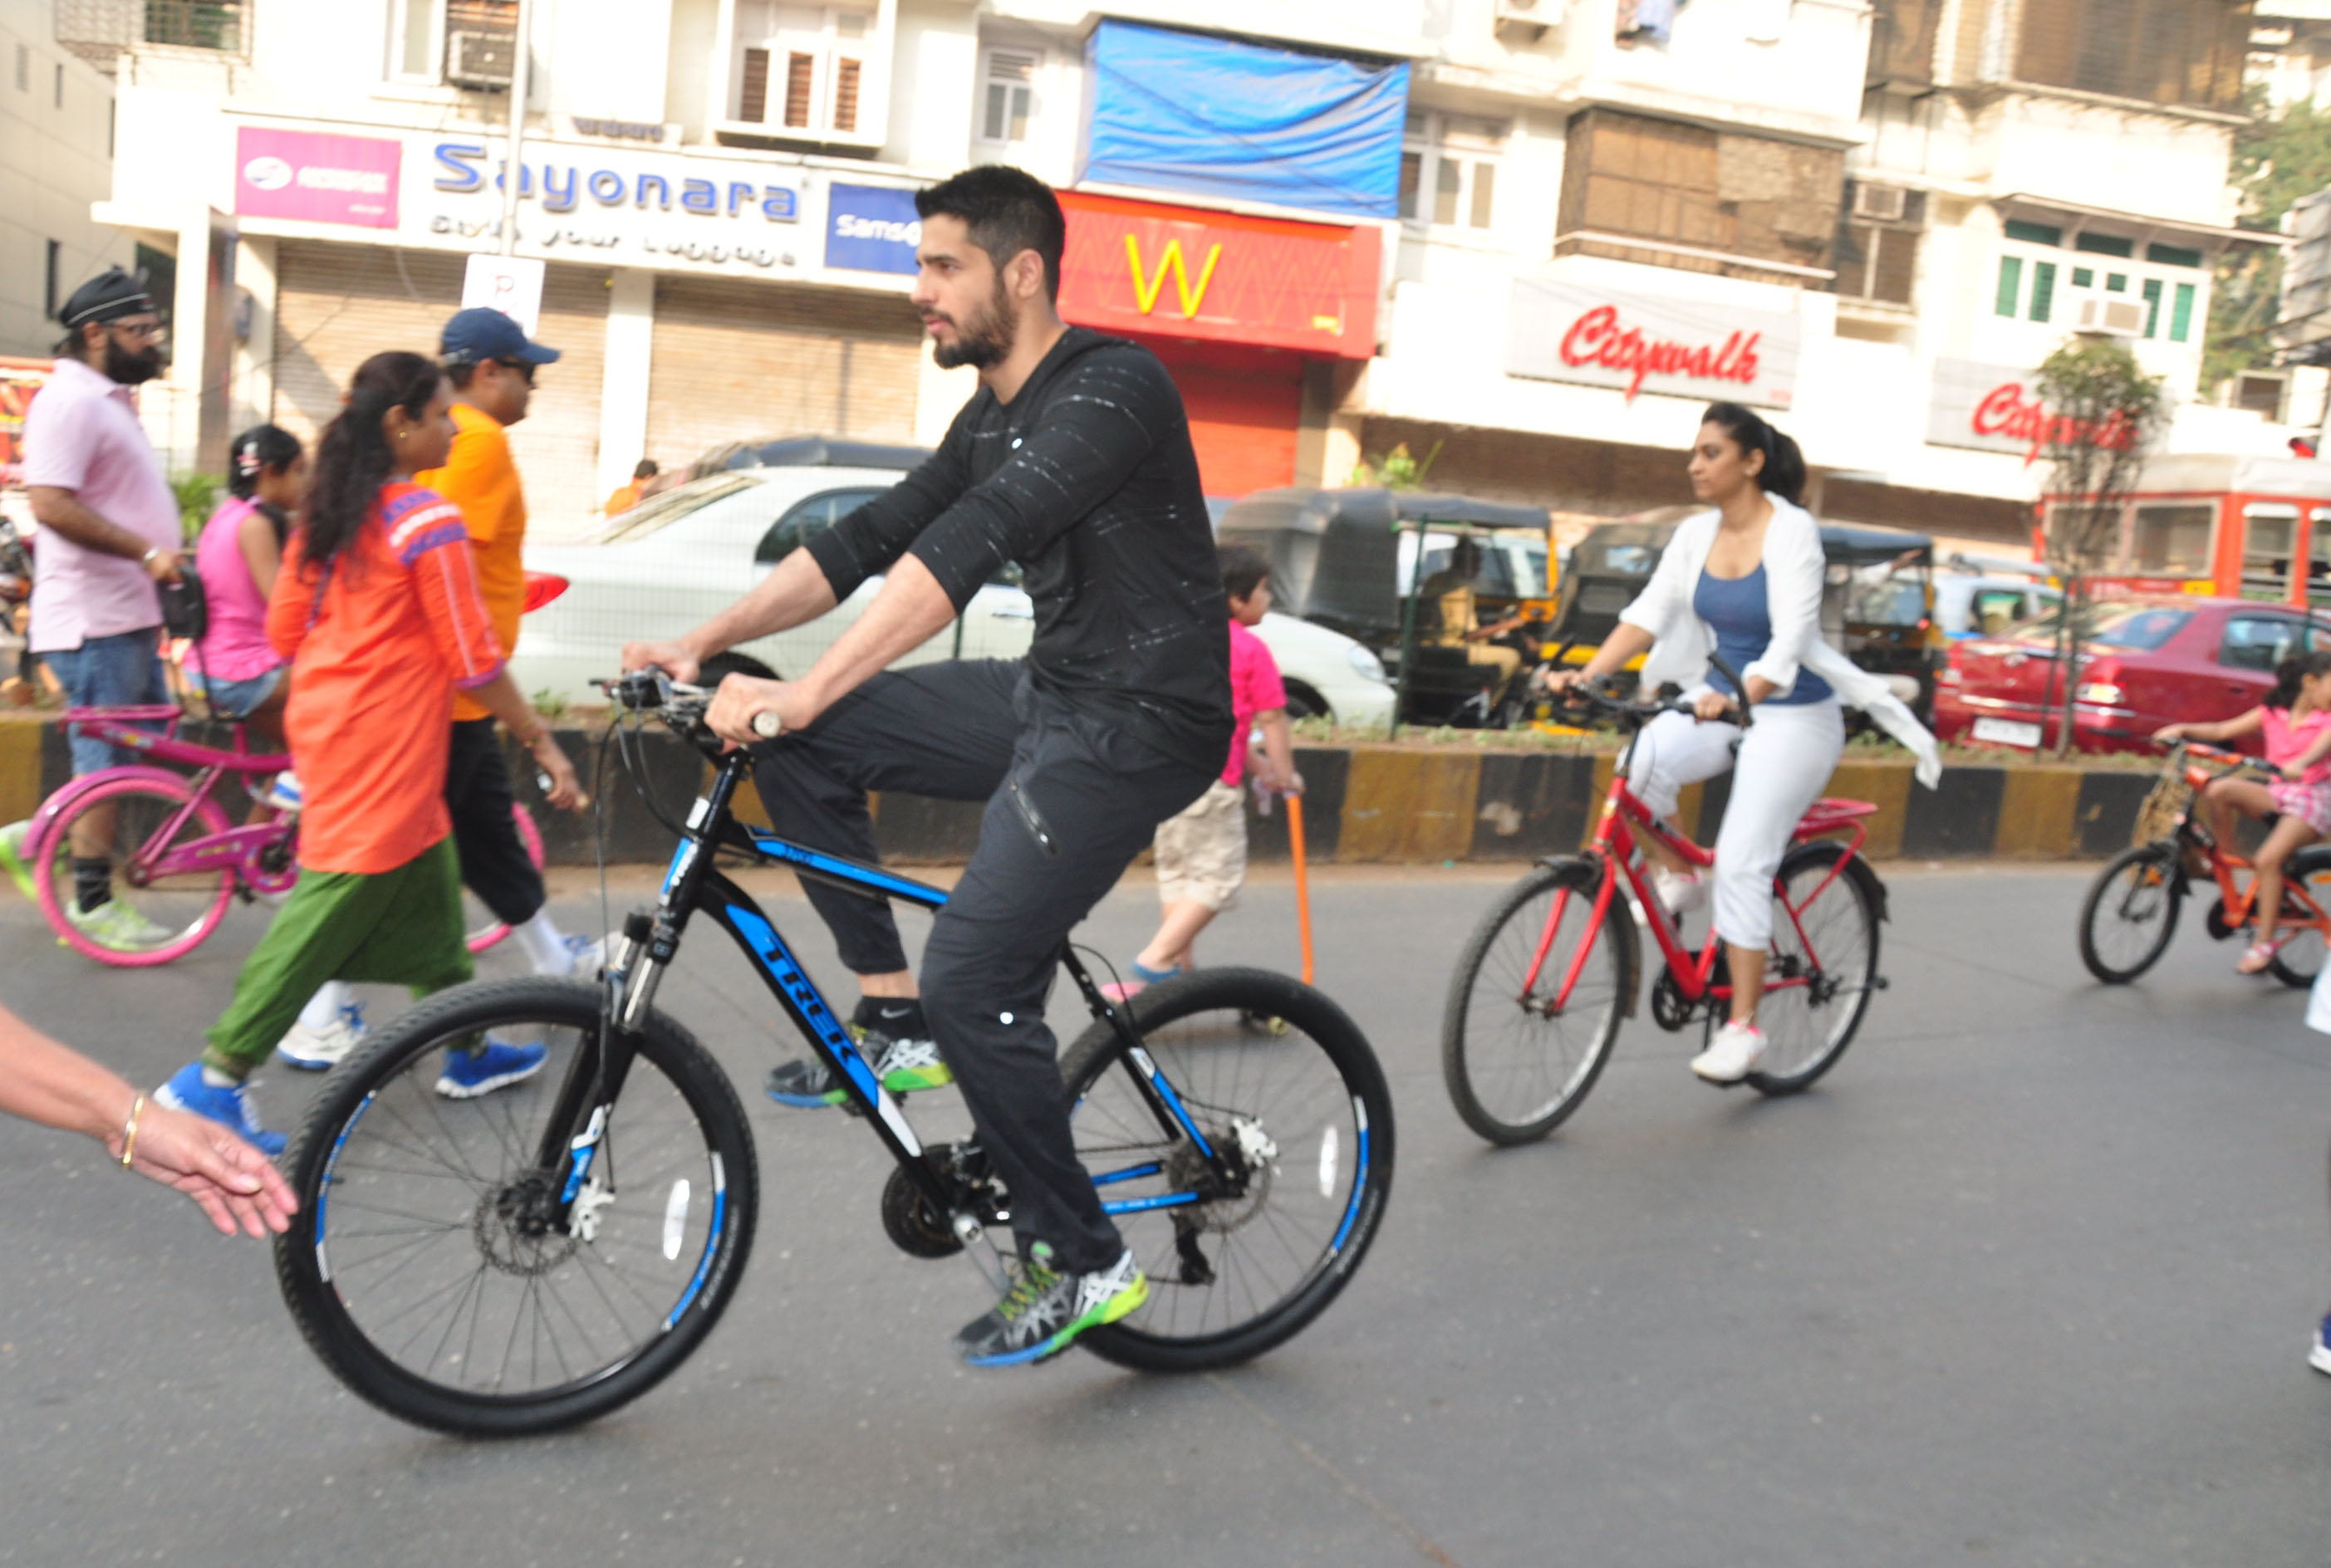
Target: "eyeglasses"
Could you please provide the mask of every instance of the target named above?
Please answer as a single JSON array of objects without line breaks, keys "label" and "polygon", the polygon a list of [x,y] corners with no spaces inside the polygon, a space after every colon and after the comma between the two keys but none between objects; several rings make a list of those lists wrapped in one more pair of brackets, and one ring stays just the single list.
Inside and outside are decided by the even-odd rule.
[{"label": "eyeglasses", "polygon": [[134,338],[142,338],[158,341],[165,336],[166,329],[158,323],[142,324],[126,321],[106,323],[107,330],[124,333]]},{"label": "eyeglasses", "polygon": [[495,363],[517,374],[530,389],[535,385],[536,366],[528,362],[506,358],[497,358]]}]

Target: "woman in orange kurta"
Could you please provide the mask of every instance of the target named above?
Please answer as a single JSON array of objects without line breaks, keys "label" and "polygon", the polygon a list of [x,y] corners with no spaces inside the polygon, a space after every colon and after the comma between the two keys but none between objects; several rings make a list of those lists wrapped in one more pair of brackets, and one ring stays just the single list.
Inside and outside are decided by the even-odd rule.
[{"label": "woman in orange kurta", "polygon": [[[346,408],[319,438],[306,519],[291,538],[268,612],[269,640],[293,665],[286,727],[305,798],[299,841],[300,882],[240,974],[233,1001],[209,1033],[210,1047],[157,1091],[161,1103],[213,1117],[275,1154],[286,1139],[261,1127],[243,1084],[325,981],[406,983],[420,996],[472,977],[462,937],[459,882],[442,789],[454,689],[466,689],[517,733],[562,788],[573,785],[572,772],[510,678],[480,594],[460,510],[409,477],[443,463],[453,433],[449,394],[437,366],[416,354],[375,355],[357,370]],[[489,1041],[469,1052],[449,1052],[437,1091],[455,1098],[482,1094],[539,1071],[543,1049]]]}]

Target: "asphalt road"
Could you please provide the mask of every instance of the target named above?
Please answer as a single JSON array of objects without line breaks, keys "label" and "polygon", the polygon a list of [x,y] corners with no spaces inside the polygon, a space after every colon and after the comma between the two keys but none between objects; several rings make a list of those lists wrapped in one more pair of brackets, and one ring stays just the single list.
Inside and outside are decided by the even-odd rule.
[{"label": "asphalt road", "polygon": [[[1386,1229],[1352,1288],[1309,1331],[1260,1363],[1220,1376],[1145,1379],[1078,1354],[1033,1371],[966,1374],[948,1356],[950,1333],[988,1303],[967,1264],[909,1259],[879,1230],[880,1146],[843,1117],[755,1105],[765,1199],[757,1244],[735,1305],[697,1358],[646,1399],[587,1430],[542,1441],[468,1444],[404,1428],[342,1391],[307,1351],[278,1298],[265,1248],[218,1240],[182,1200],[112,1170],[93,1145],[12,1123],[0,1133],[0,1563],[1187,1563],[1488,1564],[2323,1563],[2331,1389],[2303,1360],[2331,1283],[2325,1179],[2331,1041],[2300,1027],[2301,996],[2239,977],[2192,917],[2155,974],[2119,993],[2089,984],[2071,947],[2080,870],[1897,871],[1882,966],[1893,980],[1852,1050],[1817,1092],[1780,1103],[1697,1084],[1682,1042],[1639,1017],[1588,1104],[1556,1140],[1508,1153],[1479,1145],[1448,1109],[1437,1069],[1439,1006],[1455,950],[1503,873],[1333,874],[1316,886],[1321,980],[1366,1025],[1392,1075],[1399,1114],[1399,1164]],[[149,1084],[189,1056],[260,925],[243,914],[205,951],[162,973],[102,973],[51,943],[27,904],[0,898],[0,999]],[[748,1088],[775,1054],[740,958],[699,939],[662,995]],[[1293,967],[1292,898],[1283,879],[1258,886],[1203,951]],[[1087,928],[1107,951],[1129,954],[1155,909],[1150,887],[1128,882]],[[790,891],[772,906],[822,974],[833,973],[822,929]],[[273,1070],[261,1095],[271,1121],[291,1123],[315,1080]]]}]

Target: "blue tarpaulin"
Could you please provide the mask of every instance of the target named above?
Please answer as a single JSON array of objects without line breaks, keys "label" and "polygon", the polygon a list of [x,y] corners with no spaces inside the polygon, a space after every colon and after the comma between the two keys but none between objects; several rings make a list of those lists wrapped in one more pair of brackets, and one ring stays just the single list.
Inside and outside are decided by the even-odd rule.
[{"label": "blue tarpaulin", "polygon": [[1376,218],[1397,216],[1401,144],[1406,111],[1408,68],[1405,62],[1375,70],[1345,61],[1111,20],[1097,26],[1086,49],[1091,93],[1080,181],[1137,185]]}]

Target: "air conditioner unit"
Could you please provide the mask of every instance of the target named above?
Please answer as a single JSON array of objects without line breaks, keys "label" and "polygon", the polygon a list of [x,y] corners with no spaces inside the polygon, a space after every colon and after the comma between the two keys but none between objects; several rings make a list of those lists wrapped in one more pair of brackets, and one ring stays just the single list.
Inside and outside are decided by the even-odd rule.
[{"label": "air conditioner unit", "polygon": [[1494,0],[1494,28],[1499,37],[1518,37],[1528,43],[1542,37],[1549,27],[1562,21],[1567,0]]},{"label": "air conditioner unit", "polygon": [[454,85],[484,90],[508,90],[513,81],[516,44],[515,33],[478,30],[458,30],[448,33],[446,79]]},{"label": "air conditioner unit", "polygon": [[1908,192],[1899,187],[1857,183],[1854,187],[1852,212],[1854,217],[1886,222],[1899,222],[1904,218],[1908,204]]},{"label": "air conditioner unit", "polygon": [[2090,294],[2079,298],[2074,325],[2074,331],[2124,337],[2137,337],[2143,330],[2147,308],[2142,302],[2102,294]]}]

